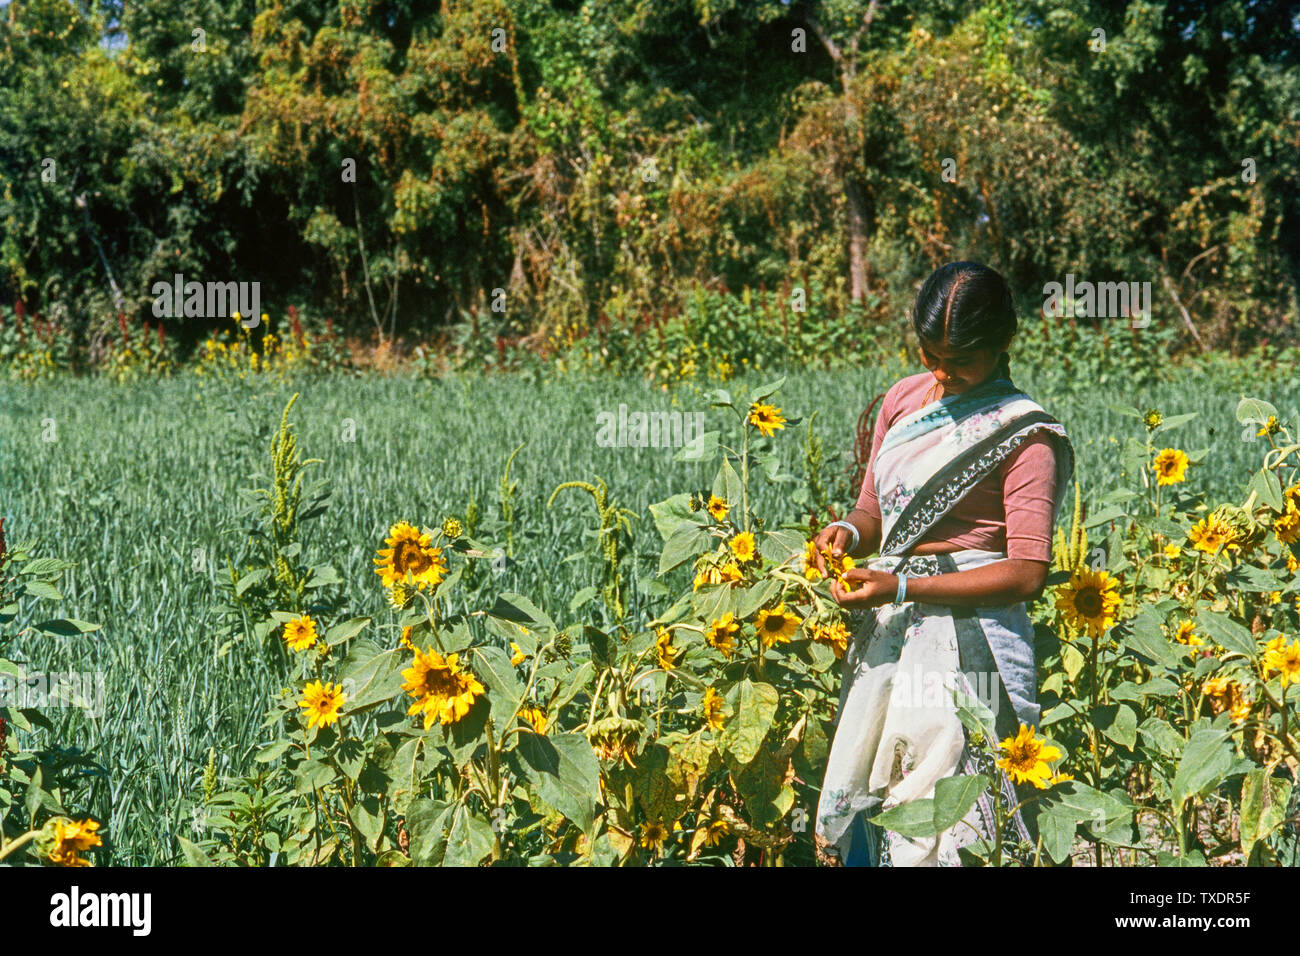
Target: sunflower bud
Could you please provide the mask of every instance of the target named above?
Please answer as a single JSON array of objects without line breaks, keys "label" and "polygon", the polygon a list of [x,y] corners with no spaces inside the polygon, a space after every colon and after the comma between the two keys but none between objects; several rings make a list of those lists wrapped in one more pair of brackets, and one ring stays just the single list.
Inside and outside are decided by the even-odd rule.
[{"label": "sunflower bud", "polygon": [[1258,544],[1266,532],[1262,525],[1258,523],[1250,513],[1235,505],[1225,504],[1216,509],[1215,514],[1226,524],[1231,528],[1234,533],[1233,543],[1237,543],[1243,548],[1248,548]]},{"label": "sunflower bud", "polygon": [[448,517],[443,522],[441,528],[443,535],[449,539],[454,540],[460,537],[463,533],[463,528],[461,522],[454,517]]},{"label": "sunflower bud", "polygon": [[561,656],[568,657],[571,652],[571,636],[565,631],[557,632],[554,642],[555,649]]},{"label": "sunflower bud", "polygon": [[389,590],[388,597],[389,603],[394,607],[398,609],[403,609],[409,606],[415,597],[416,592],[416,588],[409,584],[402,582],[398,582]]},{"label": "sunflower bud", "polygon": [[1148,430],[1153,430],[1159,426],[1163,421],[1163,414],[1158,410],[1153,408],[1146,411],[1143,416],[1143,420],[1144,424]]}]

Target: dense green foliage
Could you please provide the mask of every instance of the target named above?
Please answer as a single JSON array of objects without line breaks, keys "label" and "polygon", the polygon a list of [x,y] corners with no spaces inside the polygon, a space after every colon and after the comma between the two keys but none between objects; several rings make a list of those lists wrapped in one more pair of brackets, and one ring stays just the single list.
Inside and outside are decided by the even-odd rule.
[{"label": "dense green foliage", "polygon": [[1159,349],[1192,341],[1241,347],[1290,337],[1296,311],[1300,75],[1295,14],[1280,0],[1223,3],[984,0],[913,5],[846,0],[603,0],[599,1],[279,0],[261,3],[14,0],[0,13],[0,307],[22,303],[57,329],[53,365],[109,363],[120,337],[118,312],[190,350],[221,321],[154,317],[152,284],[182,272],[191,281],[260,281],[264,308],[277,319],[295,304],[311,329],[329,316],[347,333],[438,343],[447,325],[468,321],[461,343],[515,339],[544,352],[605,325],[622,334],[687,309],[695,288],[783,290],[801,289],[838,317],[854,302],[872,322],[892,321],[909,305],[914,283],[939,262],[965,257],[993,263],[1035,310],[1043,283],[1078,278],[1152,283],[1153,328],[1177,329]]}]

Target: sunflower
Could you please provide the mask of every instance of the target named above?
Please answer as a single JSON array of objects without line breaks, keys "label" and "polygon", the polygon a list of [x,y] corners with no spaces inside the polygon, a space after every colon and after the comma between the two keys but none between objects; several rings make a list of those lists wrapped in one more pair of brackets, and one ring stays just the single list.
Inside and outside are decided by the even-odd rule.
[{"label": "sunflower", "polygon": [[512,652],[512,656],[510,662],[513,666],[517,666],[527,659],[527,655],[520,648],[518,644],[514,642],[510,642],[510,647]]},{"label": "sunflower", "polygon": [[659,666],[665,670],[674,669],[676,657],[680,654],[680,650],[671,644],[671,630],[664,628],[658,628],[655,647]]},{"label": "sunflower", "polygon": [[650,821],[641,826],[640,845],[644,848],[651,849],[657,853],[661,851],[669,835],[669,831],[666,825],[659,821]]},{"label": "sunflower", "polygon": [[425,730],[429,729],[437,718],[443,725],[456,722],[468,713],[476,698],[485,692],[485,688],[469,671],[460,669],[457,654],[449,654],[444,661],[441,654],[431,648],[423,652],[416,650],[412,666],[402,671],[402,675],[406,680],[401,687],[416,699],[407,712],[408,716],[423,713]]},{"label": "sunflower", "polygon": [[737,564],[733,561],[727,561],[722,564],[716,563],[716,559],[706,557],[700,559],[696,566],[698,570],[693,585],[693,590],[698,590],[702,585],[711,584],[729,583],[743,580],[743,573]]},{"label": "sunflower", "polygon": [[721,730],[724,723],[724,699],[718,695],[713,687],[708,687],[702,700],[702,704],[707,724],[712,730]]},{"label": "sunflower", "polygon": [[704,844],[711,847],[718,845],[721,840],[730,832],[730,825],[725,819],[716,819],[707,824],[706,836],[704,838]]},{"label": "sunflower", "polygon": [[102,846],[102,838],[95,832],[99,827],[99,822],[90,819],[75,821],[65,817],[55,817],[46,824],[38,840],[38,844],[51,863],[61,866],[76,867],[92,866],[91,862],[79,855],[91,848]]},{"label": "sunflower", "polygon": [[1152,430],[1159,426],[1163,421],[1163,415],[1158,409],[1149,409],[1143,416],[1144,425],[1150,430]]},{"label": "sunflower", "polygon": [[822,551],[828,575],[834,577],[844,591],[853,591],[854,584],[845,577],[846,573],[855,567],[855,560],[846,553],[836,557],[828,545]]},{"label": "sunflower", "polygon": [[805,578],[810,581],[815,581],[820,580],[823,576],[816,563],[816,546],[815,542],[810,540],[805,543],[805,551],[803,557],[803,573]]},{"label": "sunflower", "polygon": [[771,437],[776,429],[784,429],[786,421],[780,414],[780,408],[767,404],[754,403],[751,406],[748,418],[749,423],[755,426],[764,436]]},{"label": "sunflower", "polygon": [[1274,671],[1281,674],[1281,684],[1284,689],[1291,683],[1300,683],[1300,639],[1285,645],[1280,644],[1276,648],[1268,651],[1264,658],[1264,676],[1267,680]]},{"label": "sunflower", "polygon": [[318,680],[306,685],[303,690],[303,697],[298,706],[304,709],[309,720],[309,728],[319,726],[323,727],[336,722],[340,719],[342,705],[346,702],[347,695],[343,693],[341,685],[337,687],[331,682],[322,683]]},{"label": "sunflower", "polygon": [[1187,620],[1180,622],[1174,636],[1174,640],[1189,647],[1203,646],[1204,642],[1200,637],[1195,634],[1195,623],[1191,621]]},{"label": "sunflower", "polygon": [[539,734],[544,734],[547,723],[545,712],[539,708],[534,706],[521,708],[519,715],[526,722]]},{"label": "sunflower", "polygon": [[1073,628],[1085,628],[1090,636],[1097,637],[1114,624],[1121,600],[1118,590],[1118,580],[1112,577],[1105,571],[1093,571],[1087,568],[1080,568],[1073,572],[1069,582],[1057,588],[1056,608],[1062,613],[1068,625]]},{"label": "sunflower", "polygon": [[736,636],[739,631],[739,624],[734,621],[734,617],[731,612],[727,612],[713,622],[705,634],[706,642],[712,647],[722,652],[725,657],[730,658],[736,648]]},{"label": "sunflower", "polygon": [[755,628],[761,639],[764,647],[770,647],[777,643],[789,643],[790,637],[798,628],[801,622],[800,618],[786,611],[785,604],[781,603],[770,609],[761,609],[755,619]]},{"label": "sunflower", "polygon": [[714,519],[720,522],[725,520],[729,510],[726,501],[710,494],[706,507],[708,511]]},{"label": "sunflower", "polygon": [[443,522],[441,526],[441,530],[444,536],[450,540],[454,540],[460,538],[463,533],[463,527],[460,521],[454,517],[447,517]]},{"label": "sunflower", "polygon": [[1288,498],[1286,502],[1286,509],[1285,513],[1275,518],[1272,523],[1272,528],[1279,541],[1284,544],[1293,544],[1300,536],[1300,510],[1292,499]]},{"label": "sunflower", "polygon": [[1289,550],[1286,555],[1286,569],[1288,573],[1293,573],[1299,569],[1300,569],[1300,560],[1297,559]]},{"label": "sunflower", "polygon": [[1165,557],[1172,560],[1181,556],[1182,549],[1178,545],[1170,543],[1164,546],[1163,552]]},{"label": "sunflower", "polygon": [[1276,416],[1269,416],[1266,422],[1265,421],[1257,434],[1257,437],[1276,434],[1281,428]]},{"label": "sunflower", "polygon": [[1217,553],[1221,548],[1236,548],[1237,531],[1216,512],[1203,519],[1190,529],[1188,536],[1196,549],[1212,555]]},{"label": "sunflower", "polygon": [[1151,466],[1157,476],[1157,484],[1163,486],[1184,482],[1189,460],[1185,452],[1179,450],[1165,448],[1157,454]]},{"label": "sunflower", "polygon": [[830,646],[836,658],[841,659],[846,651],[850,635],[847,626],[841,621],[837,620],[832,622],[812,625],[809,630],[814,641]]},{"label": "sunflower", "polygon": [[741,562],[751,561],[755,558],[756,549],[754,535],[750,532],[742,532],[731,539],[728,543],[729,548],[736,559]]},{"label": "sunflower", "polygon": [[286,622],[283,626],[282,637],[292,651],[303,651],[315,644],[318,636],[315,622],[306,614],[297,619]]},{"label": "sunflower", "polygon": [[398,609],[405,609],[414,599],[418,589],[413,586],[403,582],[395,583],[388,591],[387,597],[391,606]]},{"label": "sunflower", "polygon": [[391,587],[400,582],[414,585],[421,590],[427,587],[436,587],[448,570],[441,548],[429,546],[433,536],[421,532],[407,522],[399,522],[391,526],[388,538],[384,541],[389,547],[377,550],[378,557],[373,561],[385,587]]},{"label": "sunflower", "polygon": [[1046,744],[1045,738],[1037,738],[1032,727],[1021,724],[1017,735],[1013,738],[1008,738],[999,743],[999,749],[1006,752],[1006,756],[996,760],[997,766],[1009,774],[1013,781],[1018,784],[1028,782],[1038,789],[1044,789],[1054,782],[1050,762],[1060,759],[1062,754],[1056,747]]}]

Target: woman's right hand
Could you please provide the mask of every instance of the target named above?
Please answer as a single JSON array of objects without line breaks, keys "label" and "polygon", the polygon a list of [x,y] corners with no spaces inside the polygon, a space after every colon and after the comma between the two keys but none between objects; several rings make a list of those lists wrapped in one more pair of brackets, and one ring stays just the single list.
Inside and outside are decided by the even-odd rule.
[{"label": "woman's right hand", "polygon": [[823,528],[815,539],[816,554],[815,559],[818,570],[825,578],[826,572],[824,550],[829,548],[833,556],[840,557],[847,552],[852,541],[852,536],[848,530],[841,525]]}]

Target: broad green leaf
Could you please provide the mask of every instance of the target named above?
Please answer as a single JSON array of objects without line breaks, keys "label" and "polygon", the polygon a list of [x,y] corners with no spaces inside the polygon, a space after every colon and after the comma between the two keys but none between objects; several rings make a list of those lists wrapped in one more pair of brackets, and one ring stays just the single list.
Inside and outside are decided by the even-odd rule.
[{"label": "broad green leaf", "polygon": [[498,722],[507,719],[511,712],[520,705],[523,690],[508,655],[501,649],[493,645],[486,645],[473,648],[473,663],[471,669],[487,688]]},{"label": "broad green leaf", "polygon": [[44,575],[62,571],[76,566],[75,563],[52,557],[43,557],[29,560],[17,567],[17,574],[21,576],[34,575]]},{"label": "broad green leaf", "polygon": [[1284,583],[1267,570],[1251,565],[1242,564],[1234,568],[1225,575],[1225,583],[1230,587],[1236,590],[1259,593],[1266,593],[1283,590]]},{"label": "broad green leaf", "polygon": [[590,836],[595,818],[595,805],[600,798],[599,763],[588,741],[580,733],[560,734],[548,737],[529,732],[519,734],[519,741],[513,752],[518,758],[521,770],[536,787],[542,800],[564,815]]},{"label": "broad green leaf", "polygon": [[494,844],[494,831],[490,823],[473,813],[463,804],[458,804],[453,813],[450,829],[447,835],[446,850],[441,865],[445,867],[476,866],[492,853]]},{"label": "broad green leaf", "polygon": [[1269,418],[1277,415],[1277,408],[1270,403],[1259,399],[1243,397],[1239,402],[1235,413],[1239,424],[1265,424]]},{"label": "broad green leaf", "polygon": [[680,527],[666,542],[661,553],[658,569],[658,573],[662,574],[710,550],[715,540],[714,536],[697,525]]},{"label": "broad green leaf", "polygon": [[1143,609],[1123,626],[1124,642],[1127,647],[1140,653],[1154,661],[1167,667],[1178,667],[1181,657],[1166,636],[1161,625],[1160,615],[1149,607]]},{"label": "broad green leaf", "polygon": [[711,494],[727,503],[730,508],[740,508],[743,497],[743,488],[741,480],[728,458],[724,458],[712,486]]},{"label": "broad green leaf", "polygon": [[73,619],[55,619],[41,622],[33,625],[37,630],[61,636],[75,636],[99,630],[102,625]]},{"label": "broad green leaf", "polygon": [[418,866],[441,866],[446,847],[446,831],[453,807],[439,801],[421,798],[412,801],[405,816],[405,824],[410,836],[409,850],[412,862]]},{"label": "broad green leaf", "polygon": [[355,636],[370,623],[370,617],[359,617],[337,624],[326,632],[325,641],[331,647],[335,647]]},{"label": "broad green leaf", "polygon": [[725,696],[726,704],[730,714],[719,735],[719,746],[738,765],[745,765],[749,763],[762,745],[775,717],[779,699],[778,691],[770,685],[763,683],[755,684],[747,678],[734,685]]},{"label": "broad green leaf", "polygon": [[995,741],[995,717],[991,709],[976,697],[967,694],[959,688],[953,687],[953,692],[957,715],[967,729],[973,732],[982,733],[987,741]]},{"label": "broad green leaf", "polygon": [[871,822],[906,837],[915,839],[934,837],[940,832],[934,825],[934,801],[930,799],[918,799],[900,805],[885,811],[871,818]]},{"label": "broad green leaf", "polygon": [[659,502],[649,505],[650,512],[662,540],[666,542],[680,529],[687,526],[699,526],[702,520],[700,514],[691,511],[689,503],[692,496],[687,493],[681,493]]},{"label": "broad green leaf", "polygon": [[486,612],[490,616],[533,628],[545,627],[551,630],[557,629],[553,620],[526,597],[512,592],[499,594],[493,607]]},{"label": "broad green leaf", "polygon": [[988,789],[989,781],[983,774],[950,776],[939,780],[935,787],[935,794],[933,802],[934,822],[935,829],[940,832],[948,829],[962,820],[981,794]]},{"label": "broad green leaf", "polygon": [[1230,651],[1234,651],[1247,657],[1253,657],[1256,652],[1255,641],[1246,627],[1232,620],[1224,614],[1207,610],[1200,610],[1197,615],[1196,621],[1199,629],[1208,639]]},{"label": "broad green leaf", "polygon": [[27,594],[40,598],[56,601],[63,601],[63,596],[55,586],[45,581],[39,580],[33,580],[25,583],[23,587]]},{"label": "broad green leaf", "polygon": [[1139,725],[1139,731],[1147,745],[1159,751],[1172,758],[1180,757],[1186,742],[1184,738],[1172,727],[1168,721],[1158,717],[1153,716],[1148,718]]},{"label": "broad green leaf", "polygon": [[760,555],[775,564],[779,564],[788,560],[792,555],[801,554],[804,550],[806,536],[803,532],[790,529],[779,529],[774,531],[761,533],[758,542]]},{"label": "broad green leaf", "polygon": [[1135,746],[1137,733],[1137,719],[1133,710],[1124,704],[1110,704],[1097,706],[1091,715],[1097,729],[1108,738],[1130,750]]},{"label": "broad green leaf", "polygon": [[378,840],[384,829],[385,821],[385,815],[380,807],[378,797],[367,795],[353,804],[348,817],[365,839],[371,850],[376,848]]},{"label": "broad green leaf", "polygon": [[1253,492],[1259,501],[1279,513],[1283,511],[1284,503],[1281,485],[1276,473],[1269,469],[1262,469],[1254,475],[1248,489],[1248,493]]},{"label": "broad green leaf", "polygon": [[1077,821],[1069,810],[1063,813],[1044,812],[1039,814],[1037,818],[1038,828],[1043,840],[1043,848],[1054,862],[1060,864],[1067,859],[1072,848],[1076,832]]},{"label": "broad green leaf", "polygon": [[1194,732],[1186,744],[1172,785],[1174,806],[1178,807],[1190,798],[1204,796],[1216,788],[1224,779],[1232,763],[1233,754],[1229,733],[1223,730],[1204,728]]},{"label": "broad green leaf", "polygon": [[1284,822],[1292,790],[1292,782],[1279,777],[1274,777],[1264,768],[1257,767],[1246,774],[1242,784],[1240,816],[1240,843],[1243,854],[1249,857],[1254,844],[1266,838]]}]

